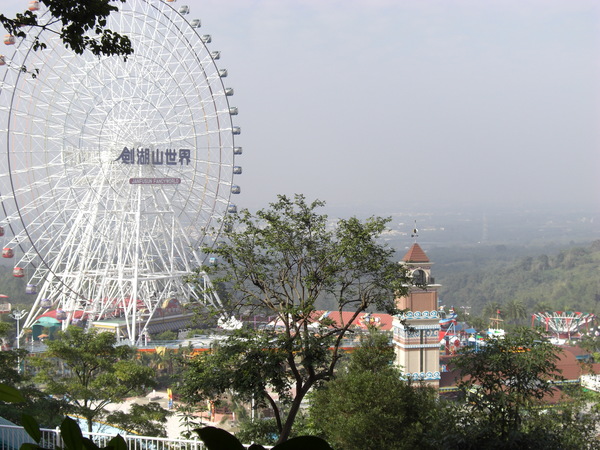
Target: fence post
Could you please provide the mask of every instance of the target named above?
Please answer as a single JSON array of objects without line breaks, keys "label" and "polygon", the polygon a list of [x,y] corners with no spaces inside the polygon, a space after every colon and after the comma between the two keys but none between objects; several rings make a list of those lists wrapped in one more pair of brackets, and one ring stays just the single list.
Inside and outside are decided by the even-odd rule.
[{"label": "fence post", "polygon": [[59,426],[58,425],[55,429],[55,439],[54,448],[62,447],[62,444],[61,431]]}]

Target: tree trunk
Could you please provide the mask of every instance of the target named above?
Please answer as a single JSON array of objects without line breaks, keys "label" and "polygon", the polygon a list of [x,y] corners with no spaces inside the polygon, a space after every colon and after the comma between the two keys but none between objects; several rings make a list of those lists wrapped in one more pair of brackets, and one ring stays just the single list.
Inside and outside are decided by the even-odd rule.
[{"label": "tree trunk", "polygon": [[306,394],[314,382],[309,382],[302,387],[297,389],[297,395],[293,400],[291,404],[290,409],[278,440],[277,439],[276,445],[288,440],[296,417],[298,413],[303,399]]}]

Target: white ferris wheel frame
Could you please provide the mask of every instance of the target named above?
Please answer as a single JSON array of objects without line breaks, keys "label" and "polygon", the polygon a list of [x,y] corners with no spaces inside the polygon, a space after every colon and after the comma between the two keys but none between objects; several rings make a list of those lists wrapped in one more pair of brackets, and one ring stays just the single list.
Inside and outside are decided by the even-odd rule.
[{"label": "white ferris wheel frame", "polygon": [[[38,295],[23,327],[32,327],[39,316],[50,308],[61,312],[63,329],[73,323],[122,320],[125,339],[139,344],[162,305],[174,298],[183,303],[200,299],[220,308],[220,300],[201,268],[207,257],[200,248],[214,244],[225,214],[236,211],[230,197],[241,189],[232,182],[242,168],[234,163],[241,150],[233,140],[240,131],[231,120],[238,110],[228,104],[233,91],[222,83],[228,71],[216,68],[219,52],[209,51],[210,36],[200,34],[198,20],[187,21],[188,7],[175,8],[172,3],[159,0],[127,0],[109,19],[108,28],[130,36],[135,53],[125,61],[118,57],[96,57],[90,54],[76,55],[65,48],[56,34],[46,31],[38,35],[48,48],[34,52],[30,36],[5,49],[4,74],[0,73],[0,154],[0,199],[3,215],[0,224],[5,231],[3,248],[12,249],[17,267],[27,276]],[[198,269],[207,288],[201,294],[184,279]],[[47,11],[39,10],[40,21],[49,20]]]}]

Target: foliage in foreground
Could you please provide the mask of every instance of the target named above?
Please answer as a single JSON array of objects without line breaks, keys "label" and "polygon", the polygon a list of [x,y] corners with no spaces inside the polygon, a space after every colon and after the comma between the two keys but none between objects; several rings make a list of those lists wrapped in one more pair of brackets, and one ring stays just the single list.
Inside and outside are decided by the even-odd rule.
[{"label": "foliage in foreground", "polygon": [[[213,427],[206,427],[201,429],[197,430],[198,434],[209,450],[244,450],[245,448],[237,438],[225,430]],[[331,447],[321,438],[314,436],[299,436],[288,440],[272,447],[273,450],[304,450],[308,449],[315,450],[331,450]],[[247,450],[265,450],[264,446],[257,444],[252,444]]]},{"label": "foliage in foreground", "polygon": [[129,433],[134,433],[143,436],[167,437],[165,426],[168,417],[173,413],[161,407],[159,403],[153,402],[146,404],[131,404],[129,412],[125,413],[122,411],[114,411],[106,416],[106,421],[110,424]]},{"label": "foliage in foreground", "polygon": [[84,417],[88,423],[88,431],[92,430],[92,422],[104,414],[106,405],[121,402],[125,397],[140,394],[153,385],[154,371],[150,368],[142,365],[135,359],[136,349],[125,345],[116,345],[115,333],[108,332],[98,332],[93,329],[86,331],[79,327],[71,326],[64,332],[59,332],[59,339],[48,341],[48,350],[44,356],[31,359],[39,370],[35,380],[44,385],[44,393],[61,397],[68,402],[67,412]]},{"label": "foliage in foreground", "polygon": [[[288,438],[304,397],[312,387],[331,378],[340,356],[339,349],[342,339],[360,313],[370,308],[395,312],[395,297],[405,292],[408,281],[405,268],[393,260],[393,250],[380,243],[379,237],[386,229],[387,219],[374,217],[362,222],[355,218],[340,220],[332,227],[327,216],[317,213],[323,202],[308,203],[303,196],[297,195],[292,199],[282,195],[267,209],[252,214],[246,210],[235,216],[225,225],[225,240],[214,249],[206,249],[214,254],[219,263],[206,269],[215,284],[223,283],[231,291],[230,306],[232,313],[239,316],[259,313],[276,317],[279,327],[275,330],[259,331],[253,334],[237,335],[224,343],[212,354],[192,362],[184,375],[187,401],[197,402],[233,390],[235,394],[272,407],[278,426],[281,443]],[[316,304],[325,297],[336,300],[332,309],[350,311],[353,317],[344,324],[326,320],[317,323]],[[285,407],[281,409],[267,387],[272,387]],[[226,369],[217,371],[202,369],[207,365]],[[195,282],[202,287],[202,281],[199,277]]]},{"label": "foliage in foreground", "polygon": [[400,371],[391,364],[394,355],[386,335],[372,332],[352,354],[348,367],[340,371],[338,376],[311,395],[310,417],[314,428],[336,449],[353,450],[405,449],[424,448],[425,435],[432,426],[435,416],[437,392],[433,389],[403,380]]},{"label": "foliage in foreground", "polygon": [[[33,384],[30,376],[26,374],[24,370],[19,370],[28,353],[25,348],[0,351],[0,382],[8,385],[17,387],[26,398],[23,402],[7,404],[0,402],[0,416],[16,424],[21,424],[21,418],[24,414],[32,416],[45,427],[53,428],[59,425],[62,419],[62,412],[64,405],[63,401],[48,396]],[[6,336],[9,331],[6,327],[0,327],[0,337]]]},{"label": "foliage in foreground", "polygon": [[[24,38],[29,34],[33,39],[33,47],[35,51],[47,47],[40,38],[44,31],[55,34],[54,25],[58,23],[60,37],[65,46],[78,54],[88,51],[97,56],[119,55],[125,58],[134,52],[128,37],[112,31],[106,27],[108,16],[112,13],[118,11],[118,7],[113,0],[87,0],[83,1],[63,0],[43,0],[43,3],[48,10],[50,14],[40,15],[28,10],[18,14],[12,19],[0,13],[0,22],[10,35],[20,38]],[[123,3],[126,0],[117,0]]]},{"label": "foliage in foreground", "polygon": [[[78,424],[73,419],[66,417],[60,425],[61,435],[65,447],[52,447],[57,450],[81,450],[85,448],[87,450],[127,450],[127,444],[119,434],[109,441],[106,447],[101,448],[88,438],[84,438]],[[32,417],[24,414],[21,421],[26,432],[35,443],[23,443],[20,450],[44,450],[42,443],[42,435],[38,422]],[[0,401],[13,404],[18,404],[26,401],[25,396],[15,388],[5,384],[0,384]]]},{"label": "foliage in foreground", "polygon": [[[523,328],[508,334],[504,339],[490,340],[478,352],[468,351],[454,360],[463,377],[458,385],[464,397],[461,403],[443,407],[439,411],[439,431],[436,438],[439,445],[469,449],[484,448],[577,449],[598,448],[595,429],[599,419],[594,411],[586,412],[585,406],[574,393],[566,398],[555,382],[562,380],[557,365],[560,349],[546,341],[540,333],[531,329]],[[552,408],[547,403],[553,398],[557,400],[569,400]]]}]

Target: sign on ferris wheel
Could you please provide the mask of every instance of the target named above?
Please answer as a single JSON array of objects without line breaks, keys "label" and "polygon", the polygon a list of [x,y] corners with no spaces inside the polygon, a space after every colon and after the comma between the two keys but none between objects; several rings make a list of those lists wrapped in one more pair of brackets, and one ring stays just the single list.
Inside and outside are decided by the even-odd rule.
[{"label": "sign on ferris wheel", "polygon": [[[121,322],[123,338],[139,344],[159,309],[173,298],[183,303],[201,299],[219,307],[219,299],[212,291],[203,298],[184,281],[184,277],[203,265],[207,257],[199,249],[212,244],[227,212],[236,210],[230,198],[241,190],[233,181],[242,168],[234,163],[242,151],[234,142],[241,130],[232,123],[238,109],[228,104],[233,91],[223,83],[228,71],[216,67],[220,52],[209,50],[210,36],[201,34],[199,20],[188,19],[189,8],[160,0],[127,0],[110,17],[106,27],[130,37],[135,52],[125,61],[118,56],[99,58],[90,54],[76,55],[65,48],[56,32],[44,31],[38,36],[47,49],[33,51],[33,38],[6,39],[0,66],[0,199],[2,206],[0,225],[4,258],[13,258],[15,277],[27,277],[27,290],[37,298],[23,327],[32,327],[44,312],[54,311],[62,326],[111,320]],[[51,17],[40,2],[37,13],[40,23],[50,23]],[[29,72],[40,69],[35,77]]]}]

